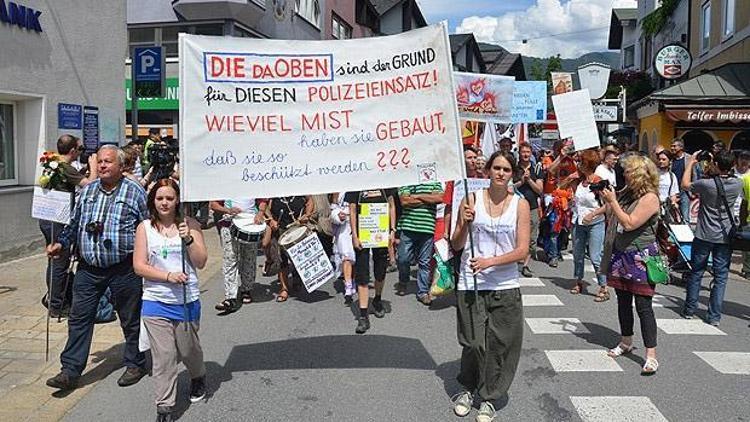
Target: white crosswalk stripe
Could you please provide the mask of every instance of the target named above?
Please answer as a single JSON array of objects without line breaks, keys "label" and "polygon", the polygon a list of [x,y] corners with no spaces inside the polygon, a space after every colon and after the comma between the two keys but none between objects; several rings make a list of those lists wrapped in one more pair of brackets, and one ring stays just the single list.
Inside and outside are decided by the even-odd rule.
[{"label": "white crosswalk stripe", "polygon": [[750,375],[750,353],[736,352],[721,352],[695,351],[693,353],[722,374],[731,374]]},{"label": "white crosswalk stripe", "polygon": [[606,355],[606,350],[547,350],[545,353],[553,368],[557,372],[619,372],[623,371],[619,364],[612,358]]},{"label": "white crosswalk stripe", "polygon": [[585,333],[589,333],[589,330],[583,325],[579,319],[575,318],[526,318],[525,320],[531,331],[535,334],[562,334]]},{"label": "white crosswalk stripe", "polygon": [[684,319],[656,319],[657,327],[667,334],[682,335],[727,335],[725,333],[716,327],[707,324],[701,320],[697,319],[688,320]]},{"label": "white crosswalk stripe", "polygon": [[532,277],[530,278],[519,278],[519,283],[521,287],[544,287],[545,285],[541,280],[541,279],[536,277]]},{"label": "white crosswalk stripe", "polygon": [[582,397],[570,397],[572,403],[581,418],[585,422],[666,422],[668,421],[655,406],[648,397],[638,396],[608,396]]},{"label": "white crosswalk stripe", "polygon": [[565,306],[555,295],[550,295],[540,294],[536,295],[524,294],[522,297],[524,307],[551,306]]}]

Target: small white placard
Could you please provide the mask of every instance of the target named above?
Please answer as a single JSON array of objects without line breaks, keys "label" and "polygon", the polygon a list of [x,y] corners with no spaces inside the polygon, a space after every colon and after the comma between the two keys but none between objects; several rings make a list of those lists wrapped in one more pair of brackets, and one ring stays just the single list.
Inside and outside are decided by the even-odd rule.
[{"label": "small white placard", "polygon": [[32,203],[32,218],[43,220],[51,221],[63,224],[69,224],[71,215],[71,193],[59,191],[43,189],[35,186]]},{"label": "small white placard", "polygon": [[572,138],[576,152],[577,151],[583,150],[600,146],[599,134],[597,129],[592,105],[588,90],[584,89],[563,94],[552,96],[554,108],[561,138]]},{"label": "small white placard", "polygon": [[682,243],[689,243],[693,242],[694,236],[693,232],[689,225],[680,225],[670,224],[669,226],[674,236],[676,241]]},{"label": "small white placard", "polygon": [[298,243],[290,247],[287,251],[307,291],[312,292],[324,284],[334,276],[333,268],[329,260],[317,235],[313,233]]}]

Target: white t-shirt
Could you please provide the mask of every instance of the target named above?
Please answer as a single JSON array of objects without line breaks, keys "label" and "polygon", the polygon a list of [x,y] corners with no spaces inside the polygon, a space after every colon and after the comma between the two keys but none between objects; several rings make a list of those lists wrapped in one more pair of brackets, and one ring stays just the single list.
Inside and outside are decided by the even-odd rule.
[{"label": "white t-shirt", "polygon": [[668,198],[679,193],[679,184],[675,175],[675,174],[670,171],[665,171],[659,170],[659,198],[661,202],[665,202]]},{"label": "white t-shirt", "polygon": [[[157,229],[152,226],[150,220],[144,220],[143,224],[147,235],[148,253],[148,263],[155,268],[167,272],[182,272],[182,239],[178,236],[168,238],[159,233]],[[144,278],[142,299],[169,304],[183,304],[183,290],[180,284]],[[185,271],[188,276],[186,304],[198,300],[200,295],[197,274],[194,267],[188,258],[186,262]]]},{"label": "white t-shirt", "polygon": [[[583,186],[583,183],[579,183],[576,189],[573,210],[573,223],[580,225],[584,225],[583,220],[584,217],[602,206],[598,201],[595,194],[589,189],[589,186]],[[604,221],[605,217],[603,214],[596,217],[591,223],[591,225]]]},{"label": "white t-shirt", "polygon": [[595,171],[595,175],[599,176],[601,179],[608,180],[612,187],[616,187],[616,175],[614,170],[610,170],[606,165],[600,164]]}]

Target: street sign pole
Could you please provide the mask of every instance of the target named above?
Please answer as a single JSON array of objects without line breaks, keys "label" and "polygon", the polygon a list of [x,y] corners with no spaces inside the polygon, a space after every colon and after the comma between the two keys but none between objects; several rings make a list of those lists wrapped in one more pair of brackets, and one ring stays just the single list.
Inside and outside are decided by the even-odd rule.
[{"label": "street sign pole", "polygon": [[136,60],[135,49],[133,49],[131,55],[131,127],[131,140],[138,140],[138,93],[136,79]]}]

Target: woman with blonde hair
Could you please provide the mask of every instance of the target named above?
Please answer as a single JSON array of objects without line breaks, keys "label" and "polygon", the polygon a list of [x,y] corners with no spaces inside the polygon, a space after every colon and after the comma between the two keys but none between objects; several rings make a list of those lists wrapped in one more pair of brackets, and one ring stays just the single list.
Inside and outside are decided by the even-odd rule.
[{"label": "woman with blonde hair", "polygon": [[658,193],[659,174],[655,164],[646,157],[634,154],[621,159],[626,187],[617,197],[612,189],[603,190],[601,195],[606,204],[608,224],[600,273],[606,274],[607,284],[616,290],[618,305],[618,316],[622,338],[617,346],[609,350],[608,355],[614,358],[633,351],[633,333],[634,320],[632,306],[634,298],[646,350],[646,361],[642,369],[642,375],[651,375],[657,371],[656,348],[657,327],[652,307],[652,299],[655,292],[655,284],[649,281],[644,261],[648,256],[657,256],[659,252],[656,235],[656,225],[659,215],[660,203]]}]

